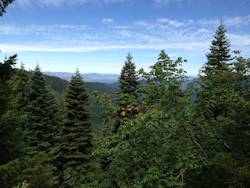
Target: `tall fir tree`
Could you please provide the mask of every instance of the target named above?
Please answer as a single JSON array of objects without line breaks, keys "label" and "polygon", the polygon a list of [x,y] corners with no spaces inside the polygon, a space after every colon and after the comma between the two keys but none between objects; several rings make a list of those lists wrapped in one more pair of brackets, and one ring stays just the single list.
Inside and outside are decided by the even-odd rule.
[{"label": "tall fir tree", "polygon": [[13,122],[15,126],[16,124],[16,129],[15,144],[18,149],[16,152],[19,157],[23,157],[25,154],[24,150],[27,146],[24,141],[26,136],[27,136],[26,133],[25,126],[27,123],[28,118],[26,112],[28,100],[28,94],[29,78],[28,74],[24,68],[23,64],[22,64],[20,69],[16,69],[14,74],[11,78],[8,83],[8,85],[10,89],[8,107],[8,114],[13,117]]},{"label": "tall fir tree", "polygon": [[77,71],[70,81],[67,92],[65,102],[65,118],[63,128],[62,130],[61,157],[64,173],[64,180],[65,186],[79,186],[79,183],[83,183],[88,181],[89,175],[91,172],[91,154],[93,146],[93,134],[91,129],[91,125],[89,121],[88,102],[88,97],[85,85],[80,74],[78,70]]},{"label": "tall fir tree", "polygon": [[231,59],[230,50],[230,43],[226,35],[226,30],[224,25],[222,21],[221,22],[215,33],[214,38],[210,47],[210,53],[207,54],[207,60],[208,60],[205,66],[205,68],[203,72],[206,75],[204,76],[208,76],[211,74],[216,74],[216,72],[221,71],[228,71],[229,69],[229,64],[228,64]]},{"label": "tall fir tree", "polygon": [[17,55],[14,55],[7,58],[2,62],[0,62],[0,148],[1,152],[0,159],[0,164],[3,164],[15,158],[16,157],[16,153],[15,152],[17,151],[15,146],[17,124],[15,116],[11,116],[14,114],[10,114],[9,103],[11,96],[10,98],[11,89],[9,86],[9,82],[14,73],[14,67],[16,63],[17,59]]},{"label": "tall fir tree", "polygon": [[120,92],[118,93],[118,97],[117,101],[118,105],[118,120],[115,127],[115,133],[119,128],[119,127],[123,120],[133,117],[137,112],[138,111],[137,106],[138,92],[138,88],[139,84],[138,77],[136,70],[136,67],[132,60],[133,58],[131,54],[132,53],[129,53],[126,58],[126,60],[121,72],[119,79],[120,87]]},{"label": "tall fir tree", "polygon": [[132,60],[133,60],[131,53],[129,53],[126,58],[126,60],[121,72],[119,79],[120,87],[119,97],[118,102],[121,107],[127,107],[127,105],[131,104],[136,103],[137,96],[138,96],[137,92],[139,81],[138,83],[138,78],[136,70],[136,67]]},{"label": "tall fir tree", "polygon": [[56,137],[58,133],[59,124],[57,104],[56,103],[55,98],[52,94],[50,88],[49,88],[39,67],[37,66],[32,74],[30,83],[30,87],[28,97],[28,105],[27,110],[29,118],[27,128],[29,131],[29,140],[28,140],[30,147],[30,154],[32,155],[38,152],[44,152],[49,153],[52,149],[56,142]]},{"label": "tall fir tree", "polygon": [[20,69],[17,69],[15,74],[11,79],[9,83],[10,87],[12,91],[11,93],[13,96],[12,104],[15,109],[20,112],[24,112],[26,108],[28,102],[27,99],[28,101],[29,77],[27,72],[25,69],[23,64],[22,63]]},{"label": "tall fir tree", "polygon": [[[249,82],[247,79],[247,60],[238,57],[233,63],[230,52],[230,43],[226,38],[224,26],[221,24],[217,30],[211,46],[210,52],[207,56],[208,60],[199,79],[199,86],[195,103],[194,127],[196,127],[196,135],[208,154],[208,159],[209,163],[204,164],[198,173],[199,185],[195,185],[195,178],[190,177],[193,181],[190,187],[200,187],[200,185],[207,185],[204,187],[248,187],[250,183],[249,179],[250,175],[250,171],[248,167],[249,161],[249,147],[250,140],[246,133],[250,131],[249,122],[249,107],[249,100],[246,99],[249,92]],[[240,170],[244,168],[244,173]],[[199,177],[207,177],[202,179]]]},{"label": "tall fir tree", "polygon": [[8,98],[9,97],[8,93],[10,93],[10,89],[8,86],[8,82],[12,76],[14,72],[14,67],[16,64],[17,59],[17,55],[14,55],[7,58],[2,62],[0,62],[0,115],[3,114],[7,107],[7,101],[9,101]]},{"label": "tall fir tree", "polygon": [[207,55],[207,61],[203,68],[202,68],[200,77],[198,82],[202,88],[198,94],[198,100],[200,96],[201,98],[200,103],[200,107],[207,107],[200,111],[202,114],[208,118],[211,117],[217,118],[222,112],[226,111],[223,107],[223,101],[216,100],[216,96],[220,96],[232,89],[232,78],[231,59],[232,61],[230,50],[230,42],[226,36],[226,30],[224,25],[222,21],[221,22],[215,33],[214,38],[210,47],[210,51]]}]

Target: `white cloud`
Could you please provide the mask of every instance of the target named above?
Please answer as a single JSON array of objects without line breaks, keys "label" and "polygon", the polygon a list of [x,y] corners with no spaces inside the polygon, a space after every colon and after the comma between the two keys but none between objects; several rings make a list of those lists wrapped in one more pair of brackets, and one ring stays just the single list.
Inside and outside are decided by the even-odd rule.
[{"label": "white cloud", "polygon": [[16,0],[15,3],[15,4],[23,7],[32,6],[46,6],[50,7],[51,6],[60,7],[64,5],[84,4],[105,4],[118,3],[122,3],[126,1],[127,0]]},{"label": "white cloud", "polygon": [[[250,25],[250,15],[246,15],[248,16],[243,16],[239,17],[241,16],[231,17],[223,17],[222,19],[223,23],[227,26],[238,26],[236,27],[242,26],[246,26]],[[220,23],[221,19],[200,19],[195,23],[202,25],[207,25],[218,26]]]},{"label": "white cloud", "polygon": [[204,48],[207,44],[199,42],[196,42],[192,43],[174,43],[162,44],[156,45],[158,44],[152,45],[143,44],[119,45],[109,45],[89,46],[69,47],[46,46],[40,46],[37,44],[30,45],[18,44],[0,44],[0,49],[5,52],[86,52],[99,51],[108,50],[129,49],[149,49],[153,50],[170,49],[174,50],[172,49],[192,50],[200,47]]},{"label": "white cloud", "polygon": [[88,29],[89,28],[85,25],[69,25],[65,24],[59,25],[36,25],[22,26],[3,24],[5,25],[0,25],[0,34],[3,35],[32,35],[30,34],[37,35],[43,35],[57,33],[59,34],[63,32],[72,31],[76,32]]},{"label": "white cloud", "polygon": [[180,27],[186,25],[184,23],[176,20],[172,20],[167,18],[159,18],[158,20],[157,18],[157,23],[162,24],[164,24],[175,27]]},{"label": "white cloud", "polygon": [[176,28],[185,26],[185,23],[181,22],[182,21],[173,20],[166,18],[161,18],[151,21],[149,21],[143,20],[135,22],[135,25],[142,27],[144,27],[144,28],[149,30],[154,29],[163,29]]},{"label": "white cloud", "polygon": [[229,33],[229,35],[228,35],[232,44],[234,44],[237,48],[246,47],[250,47],[250,34],[241,34]]},{"label": "white cloud", "polygon": [[166,4],[171,3],[182,2],[185,0],[152,0],[153,2],[159,4],[164,4],[162,3]]},{"label": "white cloud", "polygon": [[[134,23],[123,25],[117,21],[115,22],[110,18],[103,18],[103,23],[114,23],[112,24],[106,24],[102,27],[98,27],[82,25],[30,25],[26,26],[10,25],[0,25],[0,36],[1,44],[0,49],[7,51],[26,51],[79,52],[105,50],[124,49],[158,49],[187,50],[195,52],[201,50],[206,51],[213,36],[215,29],[210,27],[213,20],[174,20],[167,18],[161,18],[149,21],[145,20],[138,21]],[[234,33],[228,33],[230,39],[233,46],[239,49],[244,48],[249,48],[250,44],[250,36],[246,33],[238,33],[235,29]],[[246,22],[243,23],[242,20],[247,20],[249,16],[244,17],[233,17],[225,19],[229,23],[246,24]],[[9,42],[10,37],[13,42]]]},{"label": "white cloud", "polygon": [[[36,5],[43,6],[54,6],[59,7],[65,5],[84,4],[99,4],[97,5],[104,4],[120,3],[129,2],[134,2],[131,0],[16,0],[15,3],[16,4],[20,6],[26,7],[29,6],[38,6]],[[150,0],[154,3],[157,4],[161,4],[178,3],[182,2],[185,0]]]},{"label": "white cloud", "polygon": [[114,19],[110,18],[103,18],[102,21],[102,23],[106,24],[113,23],[114,23]]}]

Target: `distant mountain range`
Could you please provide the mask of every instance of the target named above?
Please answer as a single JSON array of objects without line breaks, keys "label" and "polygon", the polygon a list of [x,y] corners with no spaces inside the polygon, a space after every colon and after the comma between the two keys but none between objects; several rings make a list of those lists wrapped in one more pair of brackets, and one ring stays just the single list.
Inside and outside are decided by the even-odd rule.
[{"label": "distant mountain range", "polygon": [[[104,83],[109,83],[109,84],[113,83],[117,83],[118,81],[119,75],[117,74],[108,74],[90,73],[84,73],[86,74],[82,74],[83,80],[87,82]],[[75,73],[63,72],[44,72],[44,74],[51,76],[55,76],[65,80],[69,81],[72,76]]]}]

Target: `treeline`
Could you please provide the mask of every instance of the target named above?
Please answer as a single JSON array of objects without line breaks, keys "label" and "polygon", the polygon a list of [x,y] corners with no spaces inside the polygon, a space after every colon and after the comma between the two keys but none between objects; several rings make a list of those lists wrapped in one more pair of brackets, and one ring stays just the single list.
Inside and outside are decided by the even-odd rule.
[{"label": "treeline", "polygon": [[[240,187],[245,188],[250,187],[250,89],[249,74],[250,60],[241,57],[239,52],[231,52],[230,43],[226,36],[226,31],[222,23],[215,34],[207,57],[207,61],[201,69],[198,78],[190,83],[185,90],[181,87],[187,78],[181,65],[187,61],[181,57],[172,61],[165,51],[161,51],[157,62],[147,71],[141,69],[137,72],[131,54],[128,55],[119,79],[120,91],[114,96],[98,92],[89,97],[85,85],[78,70],[70,81],[65,94],[59,101],[38,66],[29,77],[23,66],[19,69],[14,69],[17,59],[16,55],[6,58],[0,65],[0,187],[6,188],[11,187],[33,188],[74,187],[172,187],[203,188]],[[104,125],[101,136],[96,136],[93,131],[90,117],[89,98],[94,96],[98,103],[98,107],[102,113],[102,121]]]}]

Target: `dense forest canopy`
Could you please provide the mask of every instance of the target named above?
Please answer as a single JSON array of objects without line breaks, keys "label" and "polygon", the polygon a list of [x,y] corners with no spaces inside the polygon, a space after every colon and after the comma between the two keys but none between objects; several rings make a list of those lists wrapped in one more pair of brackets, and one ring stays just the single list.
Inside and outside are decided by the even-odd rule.
[{"label": "dense forest canopy", "polygon": [[[31,72],[26,71],[23,63],[19,69],[16,65],[18,56],[14,55],[6,58],[0,63],[0,188],[47,188],[62,187],[66,188],[91,187],[111,188],[122,187],[140,188],[167,187],[204,188],[246,188],[250,187],[250,69],[250,59],[241,56],[239,51],[231,51],[229,38],[227,38],[225,26],[222,21],[214,35],[209,51],[206,55],[207,61],[201,69],[198,78],[191,80],[185,88],[181,87],[187,80],[186,72],[182,66],[187,61],[181,57],[174,60],[170,58],[166,51],[160,51],[157,61],[148,70],[138,69],[137,71],[131,52],[127,56],[119,78],[119,91],[111,92],[102,85],[85,83],[78,69],[69,82],[54,77],[44,76],[39,65]],[[1,0],[0,5],[0,14],[3,14],[8,4],[12,2]]]}]

